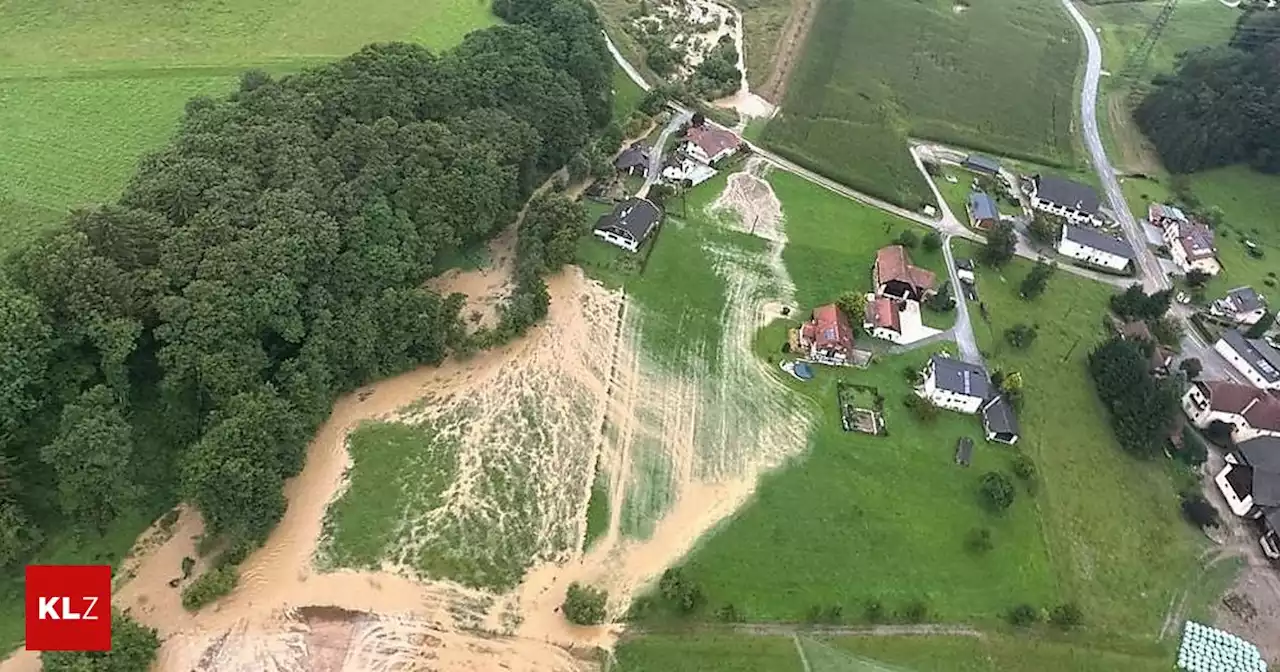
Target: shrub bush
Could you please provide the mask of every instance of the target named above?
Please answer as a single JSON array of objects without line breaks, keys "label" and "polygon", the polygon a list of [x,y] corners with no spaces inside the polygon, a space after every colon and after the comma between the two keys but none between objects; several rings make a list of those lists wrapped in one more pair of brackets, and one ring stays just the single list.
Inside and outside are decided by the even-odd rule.
[{"label": "shrub bush", "polygon": [[1012,608],[1008,613],[1006,617],[1010,624],[1019,627],[1026,627],[1035,624],[1040,619],[1040,613],[1038,609],[1028,604],[1021,604]]},{"label": "shrub bush", "polygon": [[208,604],[230,593],[236,585],[238,576],[236,566],[231,565],[209,569],[183,590],[182,595],[182,604],[186,610],[195,611]]},{"label": "shrub bush", "polygon": [[864,607],[864,619],[870,623],[878,623],[884,621],[885,611],[883,603],[878,599],[873,598],[867,601]]},{"label": "shrub bush", "polygon": [[929,613],[927,604],[922,600],[916,600],[906,604],[902,611],[902,618],[905,622],[915,624],[921,623],[928,619]]},{"label": "shrub bush", "polygon": [[1012,483],[1004,473],[992,471],[983,475],[980,482],[980,493],[983,501],[992,511],[1001,512],[1007,509],[1013,503],[1016,491]]},{"label": "shrub bush", "polygon": [[562,608],[565,617],[572,623],[580,625],[592,625],[602,623],[605,617],[605,609],[607,601],[607,592],[601,589],[583,585],[574,581],[569,587]]},{"label": "shrub bush", "polygon": [[1068,602],[1055,606],[1050,613],[1050,621],[1056,625],[1063,628],[1072,628],[1083,624],[1084,619],[1082,609],[1074,602]]}]

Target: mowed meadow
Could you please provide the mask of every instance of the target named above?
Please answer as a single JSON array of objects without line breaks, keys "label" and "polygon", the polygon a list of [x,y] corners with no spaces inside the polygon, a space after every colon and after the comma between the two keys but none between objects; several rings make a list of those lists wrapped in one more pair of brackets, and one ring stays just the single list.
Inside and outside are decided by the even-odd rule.
[{"label": "mowed meadow", "polygon": [[419,42],[435,50],[450,47],[471,30],[496,23],[486,0],[380,0],[369,3],[331,3],[308,0],[266,4],[240,0],[216,3],[180,3],[164,5],[111,0],[89,3],[54,3],[20,0],[0,5],[0,139],[0,255],[13,250],[65,215],[68,209],[114,199],[142,155],[163,145],[173,132],[187,100],[195,96],[230,93],[242,71],[258,67],[278,75],[346,55],[371,42],[400,40]]},{"label": "mowed meadow", "polygon": [[931,139],[1051,165],[1071,165],[1077,160],[1071,130],[1075,113],[1074,83],[1082,51],[1075,28],[1058,3],[1029,0],[926,0],[906,2],[891,0],[833,0],[822,4],[786,94],[781,113],[765,128],[764,144],[795,161],[869,193],[915,209],[932,200],[927,186],[908,155],[907,136]]}]

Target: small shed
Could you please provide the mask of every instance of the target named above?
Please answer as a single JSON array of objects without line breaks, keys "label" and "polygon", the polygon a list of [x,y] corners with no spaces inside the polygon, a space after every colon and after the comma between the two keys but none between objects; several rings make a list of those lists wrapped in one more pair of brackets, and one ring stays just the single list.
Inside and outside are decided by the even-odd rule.
[{"label": "small shed", "polygon": [[994,158],[979,154],[971,154],[966,157],[961,165],[965,168],[972,171],[991,175],[995,175],[999,173],[1001,166]]}]

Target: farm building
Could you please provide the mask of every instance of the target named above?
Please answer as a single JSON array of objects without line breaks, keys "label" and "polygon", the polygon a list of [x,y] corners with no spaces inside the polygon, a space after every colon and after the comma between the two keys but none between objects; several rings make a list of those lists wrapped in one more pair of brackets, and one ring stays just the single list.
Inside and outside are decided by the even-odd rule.
[{"label": "farm building", "polygon": [[1226,465],[1214,476],[1214,482],[1235,515],[1256,520],[1261,523],[1262,533],[1260,544],[1267,556],[1273,559],[1280,559],[1280,438],[1265,436],[1241,442],[1226,457]]},{"label": "farm building", "polygon": [[663,168],[661,174],[664,180],[673,184],[681,184],[686,187],[696,186],[708,180],[719,172],[709,166],[695,161],[687,157],[681,159],[676,163],[669,164]]},{"label": "farm building", "polygon": [[924,382],[922,386],[923,396],[938,406],[966,414],[977,414],[985,401],[992,395],[993,386],[984,368],[942,355],[933,355],[930,360],[925,371]]},{"label": "farm building", "polygon": [[1199,270],[1210,275],[1216,275],[1223,270],[1216,257],[1213,232],[1206,226],[1198,222],[1181,221],[1168,223],[1164,228],[1163,239],[1168,247],[1171,258],[1184,273],[1193,270]]},{"label": "farm building", "polygon": [[984,192],[974,191],[969,194],[966,210],[967,209],[971,225],[982,230],[989,230],[999,222],[1000,217],[997,204],[994,198]]},{"label": "farm building", "polygon": [[971,171],[990,175],[994,175],[998,174],[1001,168],[999,163],[993,158],[984,155],[976,154],[970,154],[962,161],[961,166]]},{"label": "farm building", "polygon": [[1265,299],[1250,287],[1239,287],[1228,291],[1226,296],[1213,302],[1210,307],[1210,313],[1215,316],[1234,323],[1249,326],[1256,324],[1266,312]]},{"label": "farm building", "polygon": [[712,164],[733,155],[743,143],[737,135],[730,131],[709,126],[705,124],[696,126],[692,125],[687,129],[685,136],[684,152],[690,157],[703,164]]},{"label": "farm building", "polygon": [[1190,220],[1182,210],[1174,206],[1157,203],[1151,203],[1148,207],[1148,222],[1153,226],[1164,229],[1171,224],[1175,225],[1184,222],[1189,222]]},{"label": "farm building", "polygon": [[1259,388],[1271,390],[1280,389],[1280,353],[1264,340],[1247,338],[1237,330],[1228,328],[1214,345],[1214,349],[1221,354],[1235,368],[1243,374],[1250,383]]},{"label": "farm building", "polygon": [[632,175],[647,176],[651,158],[651,150],[647,145],[637,142],[626,149],[614,160],[615,170]]},{"label": "farm building", "polygon": [[1134,258],[1134,252],[1127,242],[1093,229],[1065,224],[1062,228],[1062,233],[1056,248],[1060,254],[1105,269],[1122,272],[1130,267]]},{"label": "farm building", "polygon": [[908,344],[937,334],[939,331],[924,325],[920,302],[908,299],[898,299],[891,296],[879,296],[868,294],[863,326],[865,332],[875,338],[898,344]]},{"label": "farm building", "polygon": [[1019,435],[1019,427],[1015,412],[1011,403],[1001,394],[997,394],[983,403],[981,410],[981,417],[987,441],[995,441],[1011,445],[1017,442]]},{"label": "farm building", "polygon": [[810,320],[800,328],[800,346],[807,351],[809,360],[821,363],[835,365],[849,364],[853,348],[853,331],[847,317],[835,304],[828,304],[814,309]]},{"label": "farm building", "polygon": [[936,277],[932,271],[911,265],[905,246],[891,245],[880,249],[877,253],[876,260],[872,270],[872,279],[876,295],[916,301],[922,300],[935,292]]},{"label": "farm building", "polygon": [[1103,223],[1099,213],[1100,199],[1094,188],[1069,180],[1053,176],[1035,175],[1032,180],[1031,202],[1035,209],[1064,217],[1072,223],[1099,226]]},{"label": "farm building", "polygon": [[662,217],[662,210],[645,198],[631,198],[617,204],[613,211],[600,217],[593,229],[593,234],[610,243],[632,252],[636,251],[656,228]]},{"label": "farm building", "polygon": [[1182,407],[1187,417],[1197,428],[1206,429],[1215,421],[1226,423],[1231,427],[1231,439],[1237,444],[1257,437],[1268,436],[1280,438],[1280,397],[1274,392],[1240,384],[1223,381],[1195,381],[1182,397]]}]

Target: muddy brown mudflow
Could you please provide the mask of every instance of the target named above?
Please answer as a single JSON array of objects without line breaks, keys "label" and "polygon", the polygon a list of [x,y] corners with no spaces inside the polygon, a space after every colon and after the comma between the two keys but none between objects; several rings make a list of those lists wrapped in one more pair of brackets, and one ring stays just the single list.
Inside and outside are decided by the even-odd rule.
[{"label": "muddy brown mudflow", "polygon": [[[171,528],[148,530],[119,574],[113,602],[159,632],[163,640],[156,672],[224,672],[469,670],[566,671],[596,669],[596,648],[610,649],[623,626],[576,627],[568,624],[557,610],[571,581],[583,581],[608,589],[610,616],[621,616],[635,594],[688,552],[701,536],[748,501],[761,474],[803,451],[813,415],[750,348],[755,332],[793,300],[780,253],[785,242],[780,204],[762,177],[763,164],[755,162],[735,176],[711,208],[719,221],[767,240],[764,254],[709,247],[705,254],[726,287],[719,366],[656,366],[644,341],[645,309],[570,268],[548,280],[551,304],[547,321],[507,346],[378,382],[339,400],[310,445],[302,472],[286,484],[287,512],[265,543],[241,565],[240,580],[232,594],[194,614],[182,609],[180,587],[171,587],[185,557],[195,558],[202,525],[198,512],[184,506]],[[537,504],[519,515],[539,532],[523,582],[500,595],[421,575],[389,555],[379,571],[317,568],[327,507],[342,493],[350,463],[347,436],[363,420],[416,421],[447,417],[465,408],[470,422],[457,435],[459,471],[438,511],[419,512],[405,544],[435,533],[453,517],[494,510],[493,492],[477,486],[479,471],[469,468],[502,450],[523,458]],[[488,322],[490,300],[508,289],[499,263],[487,271],[455,272],[435,285],[442,291],[471,290],[470,302]],[[609,484],[611,521],[605,534],[584,554],[586,510],[597,468]],[[514,412],[534,413],[542,424],[540,442],[505,432],[503,418]],[[38,658],[19,654],[0,665],[3,672],[38,669]],[[514,235],[498,238],[489,258],[510,260]]]}]

